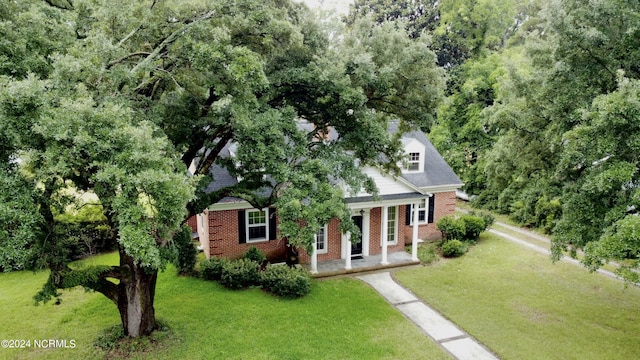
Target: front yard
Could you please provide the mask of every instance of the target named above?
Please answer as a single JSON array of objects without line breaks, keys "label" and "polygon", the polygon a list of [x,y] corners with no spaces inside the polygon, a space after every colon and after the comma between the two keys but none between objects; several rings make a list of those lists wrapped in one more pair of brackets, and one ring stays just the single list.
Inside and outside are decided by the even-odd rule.
[{"label": "front yard", "polygon": [[[621,282],[596,274],[589,274],[585,269],[564,263],[551,264],[548,257],[485,233],[479,244],[461,258],[439,261],[430,266],[395,271],[396,279],[505,359],[631,359],[640,356],[640,288],[632,286],[625,288]],[[314,282],[311,294],[299,300],[283,300],[256,289],[230,291],[215,283],[187,277],[177,277],[171,268],[159,277],[156,301],[157,317],[170,327],[169,332],[159,334],[157,343],[152,346],[132,345],[132,358],[147,359],[202,358],[249,359],[445,359],[449,356],[387,303],[373,290],[359,280],[342,278]],[[80,289],[65,292],[62,304],[33,306],[32,297],[47,277],[45,273],[15,272],[0,275],[0,339],[32,340],[31,349],[0,349],[0,358],[30,359],[105,358],[106,352],[95,347],[93,343],[103,331],[119,322],[115,306],[99,294],[86,293]],[[33,348],[33,341],[45,339],[74,340],[75,348]],[[101,263],[113,263],[118,261],[113,253],[90,260]]]},{"label": "front yard", "polygon": [[633,286],[625,288],[622,282],[597,274],[591,274],[584,268],[562,262],[551,264],[549,257],[489,234],[483,234],[480,243],[460,258],[439,261],[431,266],[397,271],[395,275],[396,279],[504,359],[630,359],[640,357],[640,288]]},{"label": "front yard", "polygon": [[[166,335],[160,335],[159,346],[145,350],[133,349],[133,358],[150,359],[416,359],[445,359],[450,358],[437,345],[386,303],[375,291],[360,281],[348,278],[314,282],[312,293],[299,300],[284,300],[255,289],[240,291],[230,291],[215,283],[187,277],[176,277],[174,268],[170,269],[159,277],[156,299],[157,317],[171,328]],[[32,297],[46,279],[46,273],[14,272],[0,275],[0,339],[47,339],[74,340],[75,348],[34,349],[18,349],[0,348],[0,359],[103,359],[107,353],[94,347],[93,343],[104,330],[120,322],[116,307],[100,294],[86,293],[81,289],[65,292],[61,304],[33,306]],[[113,263],[117,261],[115,255],[106,255],[92,260],[101,263]]]}]

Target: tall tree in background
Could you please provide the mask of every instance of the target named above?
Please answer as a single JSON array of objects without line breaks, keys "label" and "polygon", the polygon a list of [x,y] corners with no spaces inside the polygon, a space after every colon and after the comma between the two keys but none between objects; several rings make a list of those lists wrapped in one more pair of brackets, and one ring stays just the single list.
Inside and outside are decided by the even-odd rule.
[{"label": "tall tree in background", "polygon": [[[629,1],[594,2],[566,1],[550,1],[540,13],[539,31],[531,31],[526,41],[528,66],[522,70],[510,72],[503,82],[504,90],[490,111],[492,120],[501,130],[500,139],[494,148],[488,166],[488,185],[503,205],[503,210],[526,209],[533,224],[545,222],[555,232],[553,251],[557,258],[564,249],[584,248],[587,252],[586,263],[594,269],[609,257],[633,259],[637,257],[632,226],[634,218],[627,215],[627,211],[636,207],[635,195],[638,159],[635,150],[636,124],[640,119],[636,110],[638,67],[638,3]],[[624,271],[627,276],[633,272]]]},{"label": "tall tree in background", "polygon": [[461,64],[470,56],[469,49],[460,42],[460,38],[449,37],[447,31],[435,33],[441,22],[441,2],[434,0],[356,0],[350,8],[349,14],[345,18],[345,22],[350,26],[357,20],[368,16],[377,23],[393,22],[402,24],[413,39],[423,36],[431,38],[431,48],[436,53],[438,65],[445,68],[450,68]]},{"label": "tall tree in background", "polygon": [[[151,333],[155,327],[154,297],[157,272],[166,266],[166,248],[183,220],[228,195],[242,198],[259,208],[276,204],[281,221],[279,231],[297,246],[310,247],[314,232],[331,217],[341,218],[344,229],[353,229],[338,181],[342,181],[351,192],[365,188],[375,193],[373,182],[361,173],[357,165],[376,164],[386,158],[383,168],[394,172],[403,155],[398,139],[386,133],[390,119],[401,120],[401,129],[430,126],[443,89],[443,76],[425,42],[410,40],[406,33],[388,24],[379,26],[361,20],[333,43],[304,6],[286,1],[219,1],[201,0],[173,3],[153,1],[114,1],[33,2],[23,7],[12,3],[1,6],[2,32],[36,50],[16,52],[9,46],[0,47],[0,55],[5,63],[24,65],[23,71],[9,64],[1,77],[0,108],[3,165],[7,170],[0,179],[2,198],[32,199],[37,206],[22,206],[15,213],[4,212],[11,203],[3,204],[0,213],[6,231],[0,233],[1,247],[20,246],[30,268],[50,268],[51,276],[36,299],[46,300],[59,295],[57,289],[81,286],[102,293],[117,305],[126,334],[133,337]],[[101,208],[119,245],[120,265],[71,269],[66,238],[60,231],[56,217],[78,201],[77,194],[92,194]],[[222,181],[211,174],[216,165],[242,179],[238,184],[207,191],[210,182]],[[41,18],[52,26],[48,33],[20,29],[21,22]],[[15,225],[22,220],[16,214],[38,225],[32,234]],[[332,128],[340,135],[332,141],[318,141]],[[187,177],[186,167],[195,164],[194,177]],[[8,261],[1,264],[5,268],[15,267]]]}]

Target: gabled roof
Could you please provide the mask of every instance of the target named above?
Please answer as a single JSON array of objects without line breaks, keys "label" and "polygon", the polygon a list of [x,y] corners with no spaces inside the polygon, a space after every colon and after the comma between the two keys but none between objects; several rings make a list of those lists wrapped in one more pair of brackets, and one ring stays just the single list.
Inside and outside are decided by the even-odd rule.
[{"label": "gabled roof", "polygon": [[416,131],[403,134],[403,138],[410,138],[415,139],[424,145],[426,154],[424,161],[424,172],[402,174],[401,177],[415,186],[422,189],[427,188],[438,188],[447,187],[456,188],[464,186],[462,182],[427,138],[423,132]]},{"label": "gabled roof", "polygon": [[[402,173],[395,181],[403,182],[413,188],[419,189],[424,193],[442,191],[451,191],[464,186],[461,181],[427,138],[423,132],[419,131],[414,131],[403,134],[403,143],[409,143],[416,140],[425,147],[424,166],[424,172]],[[228,171],[219,165],[214,163],[210,169],[210,173],[215,180],[209,184],[205,191],[208,193],[232,186],[238,183],[237,179],[231,175]],[[417,192],[401,194],[394,195],[390,194],[384,196],[392,199],[411,198],[420,194]],[[218,203],[231,203],[244,202],[242,199],[231,197],[226,197]],[[221,151],[220,156],[225,157],[232,156],[230,150],[232,146],[228,145]],[[356,197],[350,198],[346,202],[355,202],[366,201],[369,196],[360,196]],[[305,121],[301,121],[298,125],[302,128],[311,131],[313,125]],[[389,132],[393,133],[397,131],[397,123],[391,123],[389,127]],[[335,139],[337,136],[334,132],[327,135],[331,139]]]}]

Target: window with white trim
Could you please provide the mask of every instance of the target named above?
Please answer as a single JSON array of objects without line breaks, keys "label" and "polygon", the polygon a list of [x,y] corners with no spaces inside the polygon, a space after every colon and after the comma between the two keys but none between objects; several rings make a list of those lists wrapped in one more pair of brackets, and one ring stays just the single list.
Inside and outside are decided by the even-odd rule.
[{"label": "window with white trim", "polygon": [[266,209],[262,210],[253,209],[246,211],[246,225],[247,243],[264,241],[268,240],[268,233],[269,235],[268,226],[268,214]]},{"label": "window with white trim", "polygon": [[411,152],[410,154],[409,152],[409,157],[406,168],[404,169],[407,171],[419,171],[420,169],[420,153],[418,152]]},{"label": "window with white trim", "polygon": [[387,244],[397,244],[397,227],[398,229],[397,222],[397,206],[388,207],[387,228]]},{"label": "window with white trim", "polygon": [[[426,200],[422,199],[419,204],[418,209],[418,224],[425,224],[427,223],[426,204]],[[411,204],[411,216],[409,222],[410,225],[413,225],[414,214],[415,208],[415,204]]]},{"label": "window with white trim", "polygon": [[327,225],[324,225],[316,234],[316,251],[318,254],[327,253],[327,244],[328,244],[327,240],[328,240],[327,236],[328,234],[327,229]]}]

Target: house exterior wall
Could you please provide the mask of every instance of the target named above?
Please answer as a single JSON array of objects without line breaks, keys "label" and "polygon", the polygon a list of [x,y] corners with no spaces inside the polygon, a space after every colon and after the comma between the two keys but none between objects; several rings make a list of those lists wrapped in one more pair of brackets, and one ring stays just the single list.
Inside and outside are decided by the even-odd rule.
[{"label": "house exterior wall", "polygon": [[[378,189],[378,195],[384,195],[397,194],[410,193],[415,191],[415,190],[402,183],[398,180],[391,177],[383,175],[379,170],[368,166],[363,169],[363,173],[367,175],[373,179]],[[363,197],[372,195],[362,191],[357,194],[358,197]]]},{"label": "house exterior wall", "polygon": [[[381,239],[382,233],[382,207],[370,209],[370,245],[369,254],[373,255],[382,254],[382,243]],[[402,234],[402,228],[404,227],[399,225],[397,236],[398,242],[394,245],[388,245],[387,250],[389,252],[402,251],[404,248],[404,244]],[[404,206],[397,206],[398,216],[398,225],[402,221],[404,221],[404,216],[402,213]]]},{"label": "house exterior wall", "polygon": [[[435,202],[434,213],[434,223],[422,224],[418,226],[418,238],[425,240],[436,240],[441,239],[442,235],[436,225],[438,220],[444,216],[455,214],[455,208],[456,198],[455,191],[450,192],[434,193]],[[406,245],[410,245],[412,242],[412,226],[406,225],[406,210],[402,209],[399,222],[403,231],[403,238]]]},{"label": "house exterior wall", "polygon": [[[285,241],[281,239],[255,243],[239,243],[238,210],[224,210],[222,211],[208,211],[208,248],[209,252],[206,256],[222,256],[230,258],[240,258],[252,245],[265,253],[269,259],[285,259],[287,252]],[[436,223],[441,217],[454,214],[455,208],[455,191],[435,193],[434,222],[418,226],[418,238],[426,240],[440,239],[441,233],[437,230]],[[339,229],[339,219],[332,219],[327,226],[327,253],[319,253],[317,257],[319,262],[340,259],[342,248],[342,235]],[[381,239],[382,227],[382,207],[377,207],[369,210],[369,256],[382,253]],[[398,216],[397,221],[398,227],[397,244],[388,246],[388,252],[403,251],[406,245],[410,245],[412,241],[413,227],[406,224],[406,205],[401,205],[397,207]],[[310,263],[310,257],[304,249],[299,249],[299,259],[301,263]]]},{"label": "house exterior wall", "polygon": [[197,216],[199,215],[196,215],[189,217],[186,224],[192,229],[192,232],[196,232],[198,231],[197,222]]},{"label": "house exterior wall", "polygon": [[240,243],[239,238],[238,210],[225,210],[223,211],[209,211],[208,221],[209,243],[209,256],[214,256],[225,257],[234,259],[239,258],[252,246],[262,251],[269,259],[284,259],[286,255],[286,250],[285,241],[281,240],[272,240],[259,242],[245,243]]}]

